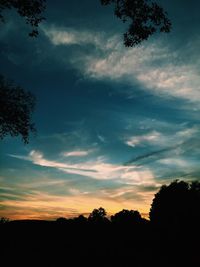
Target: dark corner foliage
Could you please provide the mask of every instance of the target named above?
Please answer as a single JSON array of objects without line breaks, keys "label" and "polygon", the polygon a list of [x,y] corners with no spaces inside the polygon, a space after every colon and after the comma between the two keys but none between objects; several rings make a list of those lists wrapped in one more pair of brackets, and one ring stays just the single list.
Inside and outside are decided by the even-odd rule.
[{"label": "dark corner foliage", "polygon": [[29,139],[30,132],[35,132],[35,128],[32,122],[32,113],[34,109],[35,103],[35,97],[29,92],[20,87],[15,85],[4,77],[0,75],[0,139],[2,139],[8,135],[13,136],[21,136],[24,142],[24,143],[28,143]]},{"label": "dark corner foliage", "polygon": [[124,34],[124,45],[127,47],[132,47],[137,45],[146,40],[153,34],[156,32],[163,32],[168,33],[171,29],[171,21],[169,20],[167,12],[165,12],[163,8],[155,2],[146,0],[100,0],[102,5],[114,4],[114,12],[116,16],[124,22],[130,22],[128,29]]},{"label": "dark corner foliage", "polygon": [[30,25],[32,29],[30,33],[29,32],[29,36],[34,37],[38,36],[38,25],[45,19],[42,14],[45,10],[46,6],[46,0],[0,0],[0,21],[1,23],[6,21],[3,11],[7,9],[15,9],[18,14],[25,19],[26,23],[26,24]]}]

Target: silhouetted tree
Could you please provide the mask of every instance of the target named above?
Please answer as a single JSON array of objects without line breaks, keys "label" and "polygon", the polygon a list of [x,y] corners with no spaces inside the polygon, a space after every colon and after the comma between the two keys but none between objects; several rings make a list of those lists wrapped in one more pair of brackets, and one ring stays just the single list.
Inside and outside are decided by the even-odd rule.
[{"label": "silhouetted tree", "polygon": [[79,224],[85,224],[87,222],[87,218],[83,215],[79,215],[78,217],[74,218],[74,221]]},{"label": "silhouetted tree", "polygon": [[45,19],[42,15],[46,7],[45,4],[46,0],[0,0],[0,22],[4,22],[5,20],[3,13],[4,9],[15,9],[20,16],[26,19],[26,24],[28,24],[32,27],[32,31],[28,34],[30,35],[28,36],[35,37],[39,34],[37,29],[40,22]]},{"label": "silhouetted tree", "polygon": [[171,28],[171,23],[167,16],[167,14],[162,7],[155,2],[147,0],[100,0],[102,5],[106,5],[113,4],[115,5],[115,15],[124,22],[131,21],[128,29],[124,35],[124,43],[126,47],[131,47],[139,44],[143,41],[146,40],[153,34],[157,31],[166,33],[170,32]]},{"label": "silhouetted tree", "polygon": [[108,219],[106,217],[106,212],[104,208],[101,207],[97,209],[94,209],[90,215],[89,214],[88,221],[91,222],[98,222],[96,223],[101,222],[99,223],[107,221]]},{"label": "silhouetted tree", "polygon": [[130,210],[123,209],[123,210],[119,212],[112,216],[111,217],[111,221],[116,224],[136,224],[141,222],[142,220],[140,213],[138,211]]},{"label": "silhouetted tree", "polygon": [[[30,92],[26,92],[25,90],[18,86],[16,86],[12,83],[7,81],[4,77],[0,75],[0,139],[2,139],[7,135],[16,136],[21,135],[23,139],[24,143],[28,143],[29,136],[29,132],[34,132],[35,128],[33,123],[31,123],[31,118],[32,112],[34,108],[35,102],[35,98]],[[37,30],[39,23],[45,18],[41,16],[45,9],[45,4],[46,0],[0,0],[0,23],[6,22],[3,14],[4,10],[9,9],[15,9],[20,16],[25,18],[27,24],[28,24],[32,27],[32,31],[28,34],[33,37],[38,36],[38,30]]]},{"label": "silhouetted tree", "polygon": [[0,76],[0,139],[4,139],[3,138],[8,135],[15,136],[21,135],[24,143],[28,143],[29,139],[29,132],[35,132],[35,128],[33,123],[31,122],[31,118],[32,114],[35,104],[35,98],[31,93],[26,91],[20,87],[14,85],[10,82],[6,80],[3,76]]},{"label": "silhouetted tree", "polygon": [[0,225],[8,223],[10,221],[9,218],[3,217],[1,217],[0,220]]},{"label": "silhouetted tree", "polygon": [[200,225],[200,182],[190,182],[192,183],[181,181],[175,181],[168,185],[163,185],[159,191],[155,196],[152,203],[150,211],[150,219],[152,223],[158,226],[163,227],[167,227],[177,229],[187,226],[194,227]]},{"label": "silhouetted tree", "polygon": [[60,224],[65,224],[67,221],[68,220],[64,217],[60,217],[56,219],[56,222]]}]

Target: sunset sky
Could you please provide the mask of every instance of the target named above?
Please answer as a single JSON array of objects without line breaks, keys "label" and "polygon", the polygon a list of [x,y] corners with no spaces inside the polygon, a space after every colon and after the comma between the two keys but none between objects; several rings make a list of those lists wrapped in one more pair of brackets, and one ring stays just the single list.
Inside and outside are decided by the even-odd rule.
[{"label": "sunset sky", "polygon": [[0,73],[34,94],[37,100],[33,119],[37,129],[37,136],[31,136],[29,145],[24,145],[21,138],[6,137],[0,144],[0,215],[12,219],[38,218],[43,219],[54,219],[60,217],[74,217],[81,213],[88,214],[95,208],[104,207],[109,214],[125,209],[139,210],[144,215],[148,213],[153,197],[161,185],[180,178],[187,180],[200,178],[200,59],[199,55],[200,47],[200,2],[196,0],[167,0],[157,1],[166,9],[173,24],[172,32],[168,34],[157,34],[136,48],[124,48],[122,35],[127,26],[113,16],[113,8],[100,6],[99,0],[87,0],[59,1],[47,0],[46,21],[40,25],[39,36],[35,39],[28,37],[29,27],[25,25],[24,20],[11,11],[6,13],[6,22],[0,29]]}]

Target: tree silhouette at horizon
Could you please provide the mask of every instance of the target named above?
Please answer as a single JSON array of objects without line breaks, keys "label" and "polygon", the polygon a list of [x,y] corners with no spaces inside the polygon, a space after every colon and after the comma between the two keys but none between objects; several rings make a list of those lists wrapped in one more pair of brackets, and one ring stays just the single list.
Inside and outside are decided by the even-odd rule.
[{"label": "tree silhouette at horizon", "polygon": [[195,181],[189,182],[176,180],[172,182],[168,185],[163,185],[157,193],[156,193],[151,206],[149,216],[151,222],[159,227],[164,228],[177,229],[181,229],[186,227],[193,228],[197,227],[200,223],[200,181]]}]

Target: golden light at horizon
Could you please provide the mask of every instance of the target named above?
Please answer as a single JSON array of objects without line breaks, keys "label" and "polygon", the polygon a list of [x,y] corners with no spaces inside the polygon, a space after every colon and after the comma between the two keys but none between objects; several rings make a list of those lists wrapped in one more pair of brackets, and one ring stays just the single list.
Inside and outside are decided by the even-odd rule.
[{"label": "golden light at horizon", "polygon": [[1,212],[0,217],[7,217],[10,219],[55,219],[59,217],[75,217],[81,214],[85,215],[90,213],[93,209],[97,208],[102,207],[106,209],[108,215],[111,215],[123,209],[135,210],[139,210],[141,214],[146,214],[148,213],[152,197],[149,196],[148,200],[144,201],[144,203],[137,201],[127,200],[122,201],[110,198],[111,199],[102,198],[89,195],[75,196],[54,196],[47,194],[41,193],[34,196],[27,196],[26,200],[21,201],[9,200],[5,200],[2,202],[2,206],[5,207]]}]

